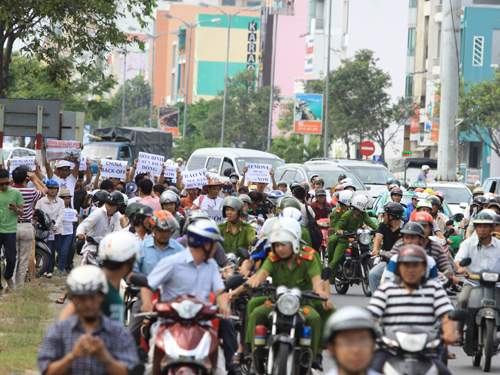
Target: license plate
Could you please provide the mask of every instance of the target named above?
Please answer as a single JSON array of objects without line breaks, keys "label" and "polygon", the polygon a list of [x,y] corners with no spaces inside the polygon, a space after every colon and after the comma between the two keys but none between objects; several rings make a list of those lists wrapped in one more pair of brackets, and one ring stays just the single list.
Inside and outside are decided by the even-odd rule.
[{"label": "license plate", "polygon": [[496,301],[494,300],[487,299],[483,299],[482,302],[482,306],[495,307],[496,305]]}]

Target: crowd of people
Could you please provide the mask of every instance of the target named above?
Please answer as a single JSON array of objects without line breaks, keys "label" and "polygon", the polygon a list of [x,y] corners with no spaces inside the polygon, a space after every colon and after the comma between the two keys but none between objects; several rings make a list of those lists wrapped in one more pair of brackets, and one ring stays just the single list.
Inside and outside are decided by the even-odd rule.
[{"label": "crowd of people", "polygon": [[[185,189],[179,167],[176,180],[135,173],[137,162],[129,169],[125,180],[100,177],[101,165],[94,177],[89,161],[84,169],[61,160],[53,167],[45,162],[45,176],[37,165],[35,171],[24,165],[13,170],[0,169],[0,239],[6,264],[3,276],[8,294],[21,290],[26,280],[37,283],[33,213],[39,211],[49,215],[53,223],[47,243],[51,251],[47,272],[39,277],[67,277],[67,288],[56,302],[65,305],[58,323],[49,330],[40,350],[38,364],[42,374],[89,373],[96,374],[126,374],[140,362],[151,363],[153,375],[159,374],[161,363],[152,354],[141,351],[141,327],[145,315],[154,311],[154,290],[161,290],[160,301],[167,301],[187,293],[209,303],[212,294],[223,318],[231,316],[228,300],[236,298],[271,277],[273,286],[284,285],[314,292],[325,301],[308,301],[306,323],[312,330],[313,369],[323,370],[322,353],[326,349],[336,361],[338,374],[374,374],[381,371],[390,354],[382,350],[375,351],[375,320],[385,327],[417,326],[432,329],[438,319],[441,323],[443,341],[448,344],[459,343],[463,335],[463,324],[457,323],[456,331],[447,314],[454,309],[445,290],[437,280],[438,273],[465,274],[478,271],[494,258],[500,258],[500,206],[496,197],[485,198],[482,189],[476,189],[461,226],[468,226],[466,238],[454,260],[431,237],[443,237],[450,224],[442,209],[444,194],[430,189],[415,189],[411,202],[402,204],[403,192],[396,179],[387,182],[390,199],[376,215],[377,221],[367,213],[371,198],[357,192],[354,183],[344,175],[338,175],[338,185],[328,189],[323,178],[314,174],[309,181],[274,181],[274,170],[270,171],[270,184],[246,181],[246,166],[241,176],[234,170],[225,183],[212,175],[203,187]],[[330,291],[350,240],[343,234],[367,226],[375,231],[372,254],[377,259],[368,276],[372,296],[367,309],[352,307],[335,310]],[[237,332],[233,320],[221,318],[218,333],[223,345],[226,372],[231,375],[240,374],[245,352],[253,349],[255,326],[266,325],[272,307],[264,303],[266,298],[258,297],[250,300],[246,324]],[[134,273],[146,276],[150,288],[143,287],[125,328],[125,305],[120,293],[120,282]],[[322,280],[321,239],[315,227],[320,219],[330,220],[330,234],[326,241],[329,266],[333,271],[329,280]],[[246,284],[226,293],[223,281],[236,272],[247,278]],[[249,249],[249,256],[238,268],[231,265],[238,248]],[[465,307],[473,283],[465,283],[457,307]],[[100,266],[90,265],[86,253],[98,256]],[[475,259],[470,267],[460,267],[460,260],[466,257]],[[440,374],[448,374],[449,370],[435,357]],[[390,260],[378,263],[379,256],[385,252]],[[153,327],[151,343],[156,334]],[[453,285],[460,281],[454,276]]]}]

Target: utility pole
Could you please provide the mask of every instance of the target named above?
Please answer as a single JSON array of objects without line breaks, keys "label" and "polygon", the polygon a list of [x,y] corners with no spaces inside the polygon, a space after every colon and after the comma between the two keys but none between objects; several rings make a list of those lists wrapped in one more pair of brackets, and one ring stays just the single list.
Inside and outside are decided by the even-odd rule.
[{"label": "utility pole", "polygon": [[331,41],[331,32],[332,12],[331,7],[332,9],[332,0],[329,1],[329,6],[328,10],[329,14],[328,35],[328,41],[327,46],[328,44],[327,57],[327,62],[326,89],[325,107],[324,122],[325,134],[324,145],[324,158],[327,158],[329,153],[329,141],[328,137],[329,129],[329,102],[330,80],[330,63]]},{"label": "utility pole", "polygon": [[126,73],[127,69],[126,64],[126,51],[123,51],[123,61],[124,59],[123,68],[123,82],[122,91],[123,89],[122,96],[122,127],[125,127],[125,108],[126,88]]},{"label": "utility pole", "polygon": [[461,0],[445,0],[443,3],[443,24],[441,74],[441,89],[440,112],[439,138],[438,149],[438,168],[437,179],[441,181],[456,181],[457,163],[458,161],[456,157],[458,147],[456,125],[456,119],[458,118],[459,86],[459,52],[461,21]]},{"label": "utility pole", "polygon": [[271,146],[272,130],[272,123],[274,107],[274,88],[275,70],[277,42],[278,26],[278,13],[277,10],[274,16],[275,17],[274,28],[274,34],[272,66],[271,77],[270,98],[270,102],[268,127],[267,148],[268,152]]}]

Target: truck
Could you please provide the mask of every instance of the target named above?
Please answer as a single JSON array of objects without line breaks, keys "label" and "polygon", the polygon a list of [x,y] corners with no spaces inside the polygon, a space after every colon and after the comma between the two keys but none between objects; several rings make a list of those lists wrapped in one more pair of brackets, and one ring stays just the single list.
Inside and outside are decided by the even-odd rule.
[{"label": "truck", "polygon": [[93,172],[97,173],[97,166],[101,159],[119,160],[126,161],[132,167],[135,159],[139,157],[139,152],[144,152],[163,156],[167,159],[171,157],[173,140],[172,133],[166,131],[150,128],[118,127],[96,128],[90,138],[94,141],[84,145],[83,152],[87,157],[91,164]]},{"label": "truck", "polygon": [[399,179],[403,185],[407,188],[411,185],[409,184],[416,182],[418,176],[422,169],[421,169],[423,165],[427,165],[430,167],[430,171],[427,176],[427,180],[434,181],[436,177],[437,173],[437,160],[429,158],[406,157],[402,157],[393,159],[391,170],[395,178]]}]

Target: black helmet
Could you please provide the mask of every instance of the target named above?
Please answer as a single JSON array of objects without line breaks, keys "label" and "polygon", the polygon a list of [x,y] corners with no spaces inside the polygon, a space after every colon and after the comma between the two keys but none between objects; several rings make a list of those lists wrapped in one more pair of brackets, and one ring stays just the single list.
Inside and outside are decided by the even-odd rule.
[{"label": "black helmet", "polygon": [[440,198],[439,198],[436,196],[430,196],[427,198],[427,202],[428,201],[433,205],[441,206],[441,202]]},{"label": "black helmet", "polygon": [[108,198],[105,203],[106,203],[112,206],[120,206],[124,204],[124,197],[122,193],[117,191],[114,191],[108,195]]},{"label": "black helmet", "polygon": [[317,177],[314,181],[315,184],[321,183],[324,187],[325,182],[323,178],[319,177]]},{"label": "black helmet", "polygon": [[340,174],[338,178],[340,181],[340,179],[344,179],[348,177],[344,174]]},{"label": "black helmet", "polygon": [[403,196],[403,191],[398,187],[394,187],[390,192],[391,197],[393,194],[394,196],[394,194]]},{"label": "black helmet", "polygon": [[101,190],[99,190],[94,193],[92,197],[92,200],[95,205],[99,207],[101,206],[109,200],[110,195],[107,191]]},{"label": "black helmet", "polygon": [[296,188],[301,186],[300,183],[296,182],[292,183],[290,186],[290,190],[292,191]]},{"label": "black helmet", "polygon": [[417,235],[425,239],[426,238],[425,233],[425,231],[421,224],[418,224],[420,223],[413,221],[409,221],[411,222],[406,223],[402,229],[401,229],[400,233],[403,234]]},{"label": "black helmet", "polygon": [[125,217],[128,218],[137,213],[141,207],[145,206],[145,205],[139,202],[133,202],[128,205],[125,211]]},{"label": "black helmet", "polygon": [[478,196],[474,198],[472,202],[472,206],[477,206],[482,207],[484,203],[485,205],[486,199],[484,196]]},{"label": "black helmet", "polygon": [[147,217],[152,217],[153,213],[154,215],[154,211],[153,207],[150,206],[145,204],[142,204],[142,208],[141,206],[136,213],[136,217],[142,216]]},{"label": "black helmet", "polygon": [[486,203],[482,203],[484,204],[497,203],[496,199],[493,197],[488,197],[485,202]]},{"label": "black helmet", "polygon": [[[326,196],[327,194],[326,190],[322,188],[319,188],[315,193],[316,197],[317,196],[321,195]],[[316,181],[317,183],[317,180]]]},{"label": "black helmet", "polygon": [[383,207],[385,211],[386,212],[391,215],[397,217],[401,217],[404,213],[405,209],[404,208],[401,204],[394,202],[387,202]]}]

